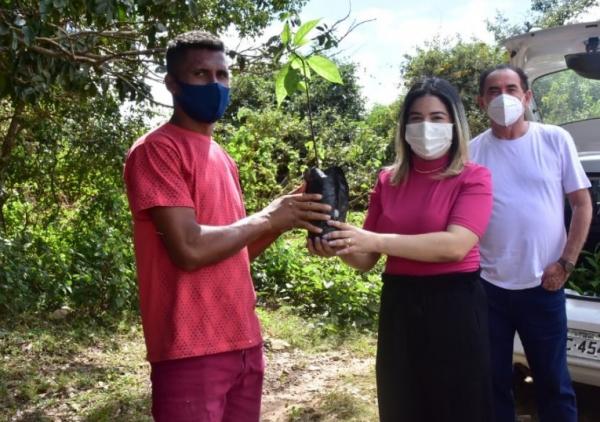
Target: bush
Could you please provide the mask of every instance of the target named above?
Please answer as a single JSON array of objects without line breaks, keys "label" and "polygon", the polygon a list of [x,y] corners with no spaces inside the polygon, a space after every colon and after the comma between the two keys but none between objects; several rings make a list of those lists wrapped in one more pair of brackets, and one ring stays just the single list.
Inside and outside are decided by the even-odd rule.
[{"label": "bush", "polygon": [[[360,273],[354,270],[337,258],[326,259],[309,255],[306,246],[305,233],[295,232],[284,236],[275,243],[253,263],[253,275],[260,302],[268,306],[290,305],[298,309],[302,315],[320,317],[324,322],[337,326],[351,325],[360,328],[375,328],[379,306],[379,297],[381,286],[381,266],[367,273]],[[362,220],[362,214],[352,214],[352,221]]]},{"label": "bush", "polygon": [[[115,315],[137,307],[137,292],[129,212],[123,190],[122,169],[125,153],[135,138],[145,132],[149,110],[140,105],[127,112],[109,95],[82,100],[56,92],[60,101],[40,102],[26,110],[23,120],[24,129],[14,147],[0,194],[0,216],[5,222],[0,231],[0,313],[9,315],[21,312],[50,311],[67,304],[83,315]],[[359,274],[336,259],[322,259],[308,256],[303,234],[288,234],[273,245],[252,265],[260,299],[266,303],[295,305],[302,314],[323,318],[327,323],[372,327],[377,313],[380,282],[378,272]],[[313,149],[307,118],[292,107],[283,109],[241,101],[230,115],[216,127],[215,138],[237,162],[248,214],[260,210],[276,197],[300,185],[303,172],[312,163]],[[386,156],[391,119],[387,110],[381,110],[372,127],[358,117],[362,115],[361,98],[346,97],[344,92],[358,92],[350,85],[323,92],[328,105],[320,104],[315,109],[314,121],[321,147],[322,168],[335,164],[344,166],[352,192],[352,210],[363,210],[379,168],[390,158]],[[272,97],[272,91],[263,92],[265,101]],[[249,94],[237,100],[257,99]]]},{"label": "bush", "polygon": [[297,187],[301,182],[303,163],[296,148],[292,146],[293,142],[306,136],[306,128],[298,118],[284,114],[281,110],[273,109],[254,111],[243,108],[238,113],[237,127],[229,124],[220,127],[216,137],[236,162],[238,166],[241,184],[244,194],[246,208],[250,214],[265,207],[276,197]]},{"label": "bush", "polygon": [[[119,192],[113,192],[112,198],[96,199],[80,206],[48,225],[26,225],[9,237],[0,237],[0,314],[54,310],[65,305],[75,308],[81,313],[98,316],[107,313],[117,314],[121,311],[135,309],[137,305],[137,290],[134,273],[133,251],[131,245],[128,213],[124,199]],[[15,208],[23,208],[23,202],[12,201],[6,209],[8,217],[14,218]],[[113,200],[115,209],[111,212],[105,209],[106,201]]]},{"label": "bush", "polygon": [[6,173],[4,202],[0,211],[5,223],[0,230],[0,313],[9,315],[21,312],[51,311],[65,305],[75,307],[80,314],[96,315],[134,309],[137,303],[137,290],[135,285],[133,252],[130,237],[130,217],[123,191],[122,175],[124,155],[132,141],[145,130],[144,118],[147,114],[141,108],[134,113],[124,113],[118,101],[108,95],[83,100],[69,97],[58,92],[58,103],[40,101],[23,116],[25,128],[15,146]]},{"label": "bush", "polygon": [[596,296],[600,297],[600,249],[597,247],[594,252],[582,251],[580,260],[581,264],[572,273],[567,283],[567,287],[574,290],[580,294],[588,296]]}]

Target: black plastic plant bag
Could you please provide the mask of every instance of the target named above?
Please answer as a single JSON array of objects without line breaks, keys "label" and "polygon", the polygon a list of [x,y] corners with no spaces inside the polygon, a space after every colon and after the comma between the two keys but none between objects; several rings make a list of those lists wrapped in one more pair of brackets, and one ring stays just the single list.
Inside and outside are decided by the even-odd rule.
[{"label": "black plastic plant bag", "polygon": [[[307,183],[306,193],[318,193],[322,195],[321,202],[330,205],[332,208],[330,214],[333,220],[341,221],[345,221],[349,205],[349,188],[343,171],[340,167],[334,166],[323,171],[316,167],[312,167],[306,172],[304,177]],[[309,231],[309,237],[314,238],[335,230],[337,229],[329,225],[324,221],[311,221],[312,224],[323,229],[322,234],[316,234]]]}]

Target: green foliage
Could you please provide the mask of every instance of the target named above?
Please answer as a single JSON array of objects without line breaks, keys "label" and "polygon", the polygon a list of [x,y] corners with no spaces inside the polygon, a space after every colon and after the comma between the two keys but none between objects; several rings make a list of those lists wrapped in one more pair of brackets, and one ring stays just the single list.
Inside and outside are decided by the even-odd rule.
[{"label": "green foliage", "polygon": [[[361,328],[374,328],[379,305],[381,266],[368,273],[358,273],[336,258],[325,259],[308,255],[304,239],[298,235],[281,238],[253,263],[253,274],[260,301],[267,304],[286,304],[297,308],[305,315],[318,315],[325,321],[334,325],[351,325]],[[355,222],[362,219],[362,215],[351,215],[349,219]]]},{"label": "green foliage", "polygon": [[150,90],[145,79],[164,63],[163,54],[168,40],[178,33],[193,29],[202,29],[218,33],[233,25],[241,36],[256,35],[271,22],[272,18],[280,13],[297,12],[306,0],[284,0],[262,1],[239,0],[226,2],[215,0],[172,2],[164,0],[98,0],[85,2],[69,0],[16,1],[6,0],[0,15],[0,44],[5,47],[0,54],[0,98],[8,96],[14,101],[33,102],[53,88],[89,96],[114,88],[122,99],[141,99],[148,96]]},{"label": "green foliage", "polygon": [[508,18],[501,12],[497,10],[493,20],[486,19],[486,24],[487,30],[493,34],[497,43],[500,43],[513,36],[529,31],[531,27],[531,24],[527,22],[522,24],[517,24],[511,23],[509,18]]},{"label": "green foliage", "polygon": [[379,136],[383,138],[394,139],[401,102],[397,101],[388,106],[376,104],[371,110],[367,117],[366,122],[371,129]]},{"label": "green foliage", "polygon": [[509,19],[501,12],[497,11],[493,21],[487,20],[486,23],[488,31],[493,33],[497,42],[501,42],[510,37],[536,29],[544,29],[564,25],[570,22],[576,21],[581,15],[600,4],[597,0],[532,0],[529,13],[525,22],[519,23],[511,23]]},{"label": "green foliage", "polygon": [[544,76],[534,81],[532,88],[538,108],[544,122],[551,124],[558,124],[600,117],[600,81],[583,78],[570,69]]},{"label": "green foliage", "polygon": [[[109,95],[81,100],[75,95],[55,92],[62,101],[42,101],[34,108],[28,105],[22,118],[25,129],[21,132],[6,174],[6,185],[11,195],[4,207],[7,226],[0,243],[0,313],[10,315],[25,311],[47,312],[67,304],[81,314],[109,315],[136,308],[137,300],[130,221],[121,179],[123,158],[132,141],[147,129],[143,118],[150,113],[142,106],[125,112],[119,105],[119,100]],[[275,197],[299,185],[311,147],[306,118],[297,111],[291,98],[281,109],[275,106],[272,81],[249,73],[236,78],[233,102],[235,113],[218,125],[215,139],[224,146],[237,162],[248,212],[252,213],[264,207]],[[360,275],[338,260],[324,260],[308,257],[302,234],[295,233],[282,238],[255,263],[258,295],[271,304],[275,302],[299,307],[304,315],[314,315],[332,328],[336,324],[372,327],[378,304],[379,273]],[[365,121],[351,118],[364,106],[356,85],[340,86],[348,89],[329,94],[325,82],[315,85],[315,97],[324,99],[314,118],[329,153],[327,160],[339,161],[347,170],[356,209],[364,209],[378,169],[382,166],[389,139],[378,135]],[[381,134],[391,123],[384,119],[376,126]],[[344,65],[342,69],[355,81],[354,67]],[[281,288],[285,289],[285,299],[277,295]],[[57,120],[46,116],[63,116]]]},{"label": "green foliage", "polygon": [[375,342],[371,336],[372,332],[366,331],[348,326],[333,326],[329,324],[324,324],[322,320],[304,315],[298,313],[296,308],[283,305],[275,309],[262,306],[257,306],[257,312],[266,341],[268,350],[268,343],[270,338],[285,340],[292,348],[310,352],[329,351],[342,347],[351,351],[355,354],[364,357],[375,356]]},{"label": "green foliage", "polygon": [[238,164],[241,185],[244,192],[246,207],[249,213],[255,212],[265,207],[273,198],[291,190],[301,183],[300,176],[302,172],[301,162],[298,150],[295,146],[299,139],[307,138],[306,127],[297,117],[284,114],[280,109],[267,109],[263,111],[254,111],[247,108],[241,108],[237,114],[237,118],[234,122],[219,128],[216,137]]},{"label": "green foliage", "polygon": [[[254,73],[246,73],[234,78],[232,109],[225,126],[217,126],[218,139],[238,163],[247,205],[251,212],[263,208],[274,195],[289,191],[300,183],[306,164],[314,154],[314,148],[308,128],[305,102],[301,95],[286,99],[282,107],[274,108],[274,98],[267,93],[273,86],[271,81]],[[374,183],[378,170],[392,161],[393,155],[392,141],[398,105],[378,107],[376,111],[382,117],[364,117],[364,101],[360,94],[356,76],[356,67],[352,64],[341,64],[340,69],[346,83],[342,85],[330,84],[324,80],[313,80],[311,87],[311,97],[317,105],[313,117],[313,123],[317,140],[323,147],[319,152],[321,161],[326,165],[339,165],[344,168],[351,190],[351,206],[356,210],[365,209],[369,193]]]},{"label": "green foliage", "polygon": [[[0,264],[3,270],[0,276],[0,313],[14,314],[25,311],[52,310],[68,304],[89,315],[100,316],[106,312],[118,313],[126,309],[135,309],[137,301],[132,252],[129,246],[129,231],[112,225],[119,222],[108,218],[93,222],[87,226],[82,214],[72,220],[54,223],[45,227],[28,227],[15,237],[9,238],[0,237]],[[120,222],[122,223],[126,210],[123,206]],[[77,226],[83,226],[84,230],[76,230]],[[82,209],[83,214],[89,210]]]},{"label": "green foliage", "polygon": [[[143,79],[145,70],[134,54],[129,60],[111,59],[101,66],[80,63],[87,54],[122,54],[149,47],[161,49],[169,35],[216,16],[205,29],[219,30],[227,22],[237,25],[240,12],[248,13],[245,34],[261,28],[260,10],[290,10],[303,1],[235,3],[230,16],[221,15],[222,1],[199,19],[193,14],[176,22],[176,16],[199,5],[195,2],[175,5],[172,10],[163,10],[165,22],[141,22],[132,17],[156,12],[157,2],[97,3],[97,16],[89,13],[92,5],[69,2],[44,2],[40,11],[27,2],[18,4],[28,25],[44,14],[27,50],[18,41],[16,50],[4,50],[0,58],[0,83],[8,86],[4,100],[0,100],[0,129],[5,134],[0,159],[0,310],[2,317],[25,312],[50,312],[66,304],[81,315],[106,317],[135,309],[137,302],[133,249],[131,243],[131,219],[123,191],[122,167],[127,149],[135,139],[147,130],[147,119],[153,115],[144,101],[131,110],[123,107],[123,99],[134,91],[136,100],[141,91],[118,76]],[[219,123],[215,137],[237,161],[248,211],[253,213],[268,204],[273,198],[298,186],[308,158],[314,153],[307,122],[308,113],[302,96],[289,97],[277,108],[270,65],[261,63],[252,65],[234,79],[232,104],[224,121]],[[389,159],[390,135],[395,124],[392,109],[381,108],[367,121],[354,64],[334,64],[339,73],[332,72],[332,64],[318,55],[305,55],[305,67],[296,55],[289,65],[292,70],[305,69],[315,106],[312,120],[327,151],[321,158],[329,164],[342,164],[352,187],[352,209],[363,210],[378,171]],[[304,315],[315,315],[332,328],[334,324],[372,327],[378,305],[379,273],[360,275],[338,260],[324,260],[308,257],[302,234],[281,239],[254,264],[259,294],[265,302],[290,304],[299,307]],[[289,18],[289,33],[281,37],[296,49],[313,44],[313,51],[330,48],[336,42],[330,29],[313,21],[304,24]],[[80,45],[73,55],[52,55],[39,48],[58,48],[44,37],[65,46]],[[22,82],[13,82],[8,63],[12,63],[17,54],[22,65],[38,63],[15,71]],[[68,36],[60,30],[58,11],[74,25]],[[33,82],[38,71],[50,75],[43,86]],[[120,35],[133,28],[140,30],[128,38]],[[329,84],[339,76],[346,84]],[[58,26],[57,33],[47,33],[51,25]],[[157,30],[153,40],[148,32],[152,26]],[[36,394],[38,386],[34,381],[30,393]],[[158,50],[149,54],[158,62]],[[24,85],[34,89],[24,95]],[[0,25],[0,38],[7,36]]]},{"label": "green foliage", "polygon": [[[311,70],[329,82],[339,84],[343,83],[338,67],[333,61],[316,53],[319,46],[323,44],[323,37],[327,37],[331,40],[331,34],[323,27],[317,27],[319,19],[310,21],[300,24],[299,19],[296,17],[287,19],[280,36],[282,53],[288,60],[277,73],[275,77],[275,88],[277,104],[281,105],[286,97],[297,91],[304,91],[308,96],[310,92],[309,85],[311,78]],[[300,51],[303,47],[310,43],[309,33],[316,27],[323,33],[314,38],[315,45],[310,53],[306,54]],[[295,34],[291,28],[299,26]],[[307,106],[310,114],[310,102]]]},{"label": "green foliage", "polygon": [[443,39],[436,37],[432,41],[425,43],[424,47],[420,47],[414,55],[405,55],[406,62],[401,69],[406,88],[410,86],[417,80],[425,76],[436,76],[446,79],[458,88],[465,107],[472,135],[476,135],[484,130],[489,126],[488,119],[480,109],[477,103],[479,75],[483,70],[509,60],[505,53],[500,47],[494,47],[479,41],[466,42],[459,38],[455,40]]},{"label": "green foliage", "polygon": [[[352,63],[339,63],[338,67],[345,84],[332,84],[322,78],[311,78],[310,89],[311,103],[315,105],[312,112],[317,120],[319,115],[330,114],[333,110],[337,116],[349,120],[363,120],[365,116],[365,101],[360,92],[359,82],[357,76],[357,66]],[[232,83],[232,98],[225,117],[226,121],[235,125],[235,120],[241,107],[258,111],[268,108],[273,108],[276,104],[274,82],[270,75],[270,69],[263,66],[253,66],[252,68],[234,76]],[[306,97],[302,95],[294,95],[286,98],[279,108],[286,113],[286,118],[298,117],[303,118],[308,116]],[[316,127],[316,132],[320,131],[320,127]],[[319,122],[314,122],[316,126]]]},{"label": "green foliage", "polygon": [[533,24],[533,27],[545,28],[549,28],[563,25],[579,16],[591,8],[599,5],[598,0],[532,0],[531,5],[531,11],[538,14]]},{"label": "green foliage", "polygon": [[[22,131],[5,174],[5,185],[10,195],[3,208],[6,226],[0,238],[0,264],[4,270],[0,274],[0,313],[53,309],[69,304],[91,314],[134,308],[137,302],[130,235],[130,218],[123,192],[121,177],[124,155],[131,142],[144,129],[143,118],[148,112],[140,108],[135,113],[122,117],[118,101],[110,96],[93,98],[83,101],[65,94],[55,93],[63,102],[41,102],[27,109],[22,118],[26,129]],[[48,115],[64,116],[59,120],[41,118]]]},{"label": "green foliage", "polygon": [[571,275],[567,283],[568,287],[583,295],[600,297],[600,247],[596,247],[593,252],[583,250],[580,259],[580,265],[577,266]]},{"label": "green foliage", "polygon": [[[359,83],[357,76],[357,66],[353,63],[338,63],[337,65],[344,84],[332,84],[328,80],[321,78],[313,78],[310,82],[310,98],[313,105],[311,112],[316,116],[327,114],[331,114],[331,111],[335,111],[336,116],[349,120],[363,120],[365,116],[365,110],[364,99],[361,95]],[[305,95],[294,95],[285,101],[282,108],[291,113],[297,114],[305,118],[308,114],[307,104]],[[317,126],[314,131],[318,134],[321,128]],[[319,122],[314,122],[316,126]]]},{"label": "green foliage", "polygon": [[[350,205],[352,210],[365,210],[368,202],[368,195],[374,186],[378,171],[383,167],[391,163],[393,156],[390,149],[391,142],[390,138],[378,136],[368,124],[362,121],[350,121],[336,114],[334,110],[325,110],[316,120],[315,124],[319,129],[318,139],[323,146],[322,150],[327,152],[321,158],[324,167],[335,165],[341,166],[345,170],[345,174],[350,187]],[[307,147],[311,147],[313,143],[307,143]]]}]

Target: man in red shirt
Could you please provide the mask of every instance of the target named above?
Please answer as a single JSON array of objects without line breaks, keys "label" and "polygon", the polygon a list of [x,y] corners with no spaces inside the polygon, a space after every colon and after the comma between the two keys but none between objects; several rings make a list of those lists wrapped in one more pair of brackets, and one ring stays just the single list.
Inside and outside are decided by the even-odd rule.
[{"label": "man in red shirt", "polygon": [[262,341],[259,324],[255,311],[255,295],[250,272],[250,260],[257,256],[284,231],[294,228],[305,228],[318,234],[320,230],[308,221],[328,219],[329,206],[319,203],[320,195],[298,192],[280,197],[258,213],[246,217],[236,164],[211,137],[215,123],[223,114],[228,103],[230,78],[222,41],[207,32],[193,31],[178,36],[168,44],[166,85],[174,100],[174,112],[169,122],[144,135],[134,143],[126,159],[124,175],[129,202],[134,222],[134,240],[142,320],[152,378],[152,413],[156,421],[259,421],[263,372]]}]

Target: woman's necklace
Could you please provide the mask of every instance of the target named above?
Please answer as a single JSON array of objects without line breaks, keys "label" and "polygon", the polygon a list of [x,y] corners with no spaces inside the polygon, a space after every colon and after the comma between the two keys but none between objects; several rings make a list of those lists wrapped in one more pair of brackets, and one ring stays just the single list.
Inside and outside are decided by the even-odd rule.
[{"label": "woman's necklace", "polygon": [[416,165],[413,165],[414,170],[418,173],[423,174],[428,174],[436,172],[442,169],[447,165],[445,164],[437,168],[429,170],[422,170],[418,169]]}]

